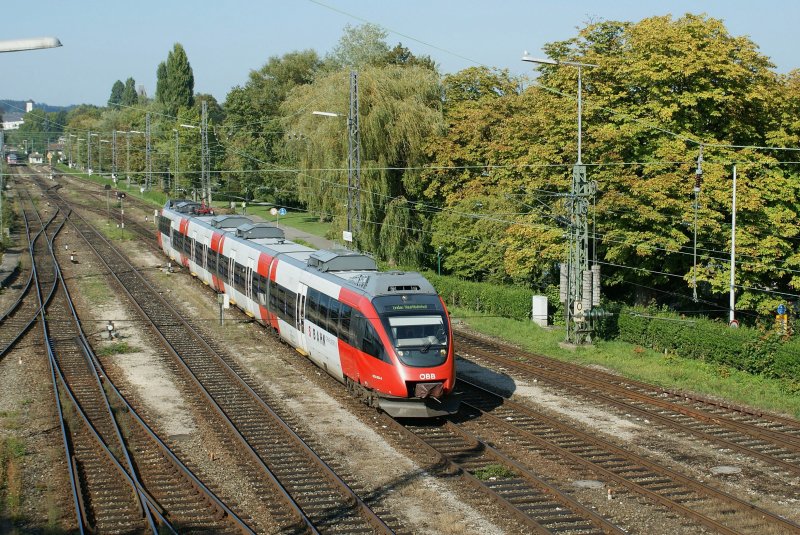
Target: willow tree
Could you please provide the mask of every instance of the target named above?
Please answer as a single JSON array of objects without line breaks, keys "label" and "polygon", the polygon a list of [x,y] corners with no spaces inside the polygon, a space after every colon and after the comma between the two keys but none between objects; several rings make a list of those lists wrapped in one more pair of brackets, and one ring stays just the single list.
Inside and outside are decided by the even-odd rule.
[{"label": "willow tree", "polygon": [[[443,125],[441,111],[441,88],[437,74],[426,67],[393,65],[367,67],[358,73],[361,156],[361,180],[353,211],[359,202],[361,218],[354,223],[357,246],[391,262],[415,265],[420,262],[428,239],[425,233],[428,217],[426,210],[416,203],[422,200],[425,184],[421,178],[421,166],[427,162],[426,145],[429,138],[441,132]],[[339,71],[317,78],[313,84],[294,88],[283,108],[287,130],[295,136],[290,144],[300,163],[297,180],[300,199],[322,219],[332,219],[340,229],[346,226],[347,198],[347,166],[349,90],[349,74]],[[312,110],[340,113],[338,118],[313,115]]]}]

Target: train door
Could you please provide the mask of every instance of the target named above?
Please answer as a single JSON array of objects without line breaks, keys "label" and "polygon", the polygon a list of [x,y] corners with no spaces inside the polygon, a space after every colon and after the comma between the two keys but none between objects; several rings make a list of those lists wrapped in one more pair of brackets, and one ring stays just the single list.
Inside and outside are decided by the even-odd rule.
[{"label": "train door", "polygon": [[247,299],[247,306],[254,315],[257,315],[258,311],[257,304],[254,303],[254,298],[252,288],[253,274],[255,267],[255,261],[251,258],[247,258],[247,265],[245,273],[245,279],[244,284],[245,288],[245,296]]},{"label": "train door", "polygon": [[232,250],[228,262],[229,262],[228,269],[228,279],[225,283],[231,288],[235,288],[234,282],[235,276],[236,250]]},{"label": "train door", "polygon": [[[191,236],[191,245],[189,261],[190,263],[190,271],[192,275],[197,276],[197,262],[196,248],[201,246],[197,242],[197,231],[192,231]],[[194,271],[191,267],[193,262],[195,264]]]},{"label": "train door", "polygon": [[308,286],[301,282],[298,285],[298,292],[297,292],[295,317],[296,327],[299,335],[298,342],[298,347],[304,354],[308,354],[308,350],[306,341],[305,322],[305,316],[307,292]]},{"label": "train door", "polygon": [[204,237],[204,252],[202,260],[202,269],[206,272],[207,276],[207,280],[210,285],[212,282],[208,267],[208,260],[207,258],[211,249],[211,238],[209,234]]}]

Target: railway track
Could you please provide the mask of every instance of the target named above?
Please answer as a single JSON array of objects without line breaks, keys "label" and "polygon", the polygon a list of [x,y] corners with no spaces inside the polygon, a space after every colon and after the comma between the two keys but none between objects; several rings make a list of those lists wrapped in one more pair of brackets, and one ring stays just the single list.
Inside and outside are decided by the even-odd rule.
[{"label": "railway track", "polygon": [[504,442],[513,443],[514,447],[553,456],[564,462],[577,466],[607,482],[643,497],[658,505],[670,509],[692,521],[720,533],[787,533],[800,532],[800,525],[764,509],[642,457],[592,434],[586,433],[563,422],[501,397],[467,381],[459,380],[466,420],[472,428],[479,428],[485,440],[495,437],[503,437]]},{"label": "railway track", "polygon": [[[150,286],[127,260],[121,255],[85,221],[76,219],[74,223],[92,249],[96,252],[131,298],[143,318],[151,322],[156,333],[166,345],[178,364],[203,398],[215,408],[216,414],[234,438],[231,445],[239,445],[259,468],[259,485],[271,503],[277,522],[293,530],[327,533],[389,533],[393,530],[367,506],[271,409],[223,358]],[[387,521],[397,524],[397,519],[387,516]]]},{"label": "railway track", "polygon": [[[26,192],[20,200],[26,238],[28,245],[27,250],[31,265],[18,297],[3,313],[0,317],[0,359],[9,352],[25,334],[35,321],[41,306],[35,289],[36,282],[34,278],[33,262],[36,255],[41,258],[48,249],[47,237],[43,235],[45,227],[53,221],[57,214],[53,213],[48,221],[44,223],[39,219],[35,209],[32,197]],[[39,283],[45,293],[49,294],[52,289],[55,279],[51,265],[44,265],[39,276]],[[45,257],[42,262],[50,262]]]},{"label": "railway track", "polygon": [[[540,437],[534,441],[535,432],[517,427],[514,415],[492,419],[506,401],[498,397],[480,400],[473,391],[471,401],[466,403],[462,421],[452,421],[441,426],[410,428],[438,454],[451,472],[458,472],[476,488],[481,488],[510,511],[533,532],[565,531],[572,533],[619,532],[620,528],[598,515],[586,514],[586,508],[552,485],[536,477],[531,468],[507,455],[465,430],[463,422],[490,422],[482,425],[505,436],[516,437],[518,442],[534,450],[546,452],[629,491],[645,497],[653,503],[677,512],[692,522],[722,533],[754,532],[765,533],[793,532],[799,529],[797,525],[779,516],[694,481],[643,459],[633,458],[629,470],[622,468],[615,474],[621,450],[604,456],[612,460],[611,466],[603,465],[601,452],[584,458],[561,443]],[[726,432],[717,433],[701,427],[693,429],[694,421],[716,423],[717,418],[730,416],[731,427],[752,425],[763,429],[764,436],[783,443],[787,448],[792,446],[796,421],[776,417],[766,424],[759,413],[659,389],[640,383],[637,387],[623,386],[623,390],[634,391],[640,387],[641,395],[664,399],[678,407],[656,403],[662,413],[674,412],[686,427],[680,432],[713,441],[716,435],[727,441],[731,435]],[[769,447],[757,447],[747,450],[757,458],[759,450],[771,464],[792,475],[793,458],[784,451],[770,459]],[[486,483],[473,476],[492,466],[503,466],[507,475]],[[513,366],[527,357],[516,354],[509,359],[492,367],[524,373]],[[502,351],[488,349],[477,358],[490,362],[491,355],[508,349],[504,345]],[[604,381],[595,381],[585,392],[599,392]],[[573,369],[559,374],[574,382],[577,372]],[[460,347],[469,347],[470,356],[475,357],[476,350],[459,337]],[[639,411],[648,411],[648,402],[639,398]],[[628,413],[635,412],[617,400],[614,405]],[[543,380],[541,373],[529,370],[525,374]],[[745,439],[739,444],[743,449],[754,445]],[[775,462],[776,458],[786,461],[786,466]],[[653,413],[647,412],[646,418],[654,420]],[[753,430],[739,431],[746,435]],[[537,363],[533,369],[543,366]]]},{"label": "railway track", "polygon": [[[211,529],[216,533],[250,533],[249,529],[179,463],[126,405],[121,416],[114,415],[125,403],[119,400],[112,406],[96,368],[97,362],[83,333],[68,291],[58,269],[58,281],[52,294],[46,300],[46,315],[42,315],[43,329],[60,415],[72,415],[61,420],[70,463],[72,484],[75,494],[76,514],[79,532],[108,533],[152,532],[191,533]],[[49,240],[51,247],[43,256],[49,256],[57,268],[52,248],[55,233]],[[126,418],[126,425],[119,426],[118,418]],[[36,266],[41,265],[41,259],[37,258]],[[67,219],[63,217],[59,230]]]},{"label": "railway track", "polygon": [[635,415],[664,427],[672,433],[703,440],[717,447],[747,455],[773,467],[784,475],[796,478],[800,475],[800,422],[788,418],[760,413],[670,391],[596,370],[587,373],[585,368],[522,351],[515,347],[459,332],[456,339],[460,356],[490,365],[494,368],[540,381],[566,393],[579,396],[598,404],[614,408],[625,414]]}]

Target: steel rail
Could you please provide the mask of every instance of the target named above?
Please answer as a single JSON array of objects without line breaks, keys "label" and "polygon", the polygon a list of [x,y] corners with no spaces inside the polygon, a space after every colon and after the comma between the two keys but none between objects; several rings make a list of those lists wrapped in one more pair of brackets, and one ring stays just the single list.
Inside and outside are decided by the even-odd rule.
[{"label": "steel rail", "polygon": [[[493,413],[501,406],[516,413],[540,422],[544,425],[589,444],[595,446],[612,455],[627,459],[630,464],[640,466],[656,474],[666,477],[679,484],[703,495],[720,501],[769,522],[789,532],[796,531],[800,532],[800,525],[772,512],[740,499],[723,491],[715,489],[613,444],[599,437],[590,435],[559,420],[540,413],[523,405],[510,401],[483,387],[463,379],[458,379],[460,384],[476,391],[480,396],[492,398]],[[647,497],[656,503],[666,506],[715,530],[733,535],[738,531],[647,488],[602,466],[583,456],[493,414],[484,410],[469,399],[465,392],[462,402],[464,407],[478,412],[482,417],[495,424],[526,438],[539,446],[600,474],[635,492]]]}]

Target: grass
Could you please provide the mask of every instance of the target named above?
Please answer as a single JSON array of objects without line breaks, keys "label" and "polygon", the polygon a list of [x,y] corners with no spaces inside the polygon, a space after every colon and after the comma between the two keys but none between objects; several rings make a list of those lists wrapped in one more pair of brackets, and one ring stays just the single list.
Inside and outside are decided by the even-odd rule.
[{"label": "grass", "polygon": [[542,328],[529,321],[524,322],[502,318],[486,316],[469,310],[455,308],[450,310],[453,320],[462,320],[474,330],[506,340],[527,350],[561,360],[583,365],[600,365],[629,378],[677,390],[685,390],[725,399],[731,402],[792,415],[800,419],[800,396],[790,391],[786,384],[778,380],[767,379],[715,364],[668,355],[623,342],[601,340],[590,346],[566,349],[559,346],[564,339],[564,328]]},{"label": "grass", "polygon": [[[325,222],[320,222],[318,217],[302,211],[287,211],[286,216],[279,216],[277,219],[278,224],[288,226],[308,233],[316,236],[325,237],[330,232],[332,227],[331,223]],[[270,214],[271,206],[247,206],[247,215],[256,215],[268,222],[275,222],[277,217]]]},{"label": "grass", "polygon": [[[85,297],[87,301],[96,305],[107,303],[111,296],[109,289],[101,275],[92,275],[85,277],[81,277],[77,279],[80,294]],[[80,261],[81,256],[76,254],[76,259]]]},{"label": "grass", "polygon": [[19,518],[22,501],[22,492],[23,488],[21,459],[26,453],[26,447],[23,441],[15,437],[8,437],[0,441],[0,492],[2,492],[2,510],[5,516],[12,519]]},{"label": "grass", "polygon": [[481,481],[486,481],[500,479],[506,479],[515,477],[516,474],[511,470],[502,465],[496,464],[491,464],[476,470],[471,474]]},{"label": "grass", "polygon": [[122,354],[139,352],[140,349],[125,342],[116,342],[109,344],[102,347],[96,352],[98,356],[104,357]]}]

